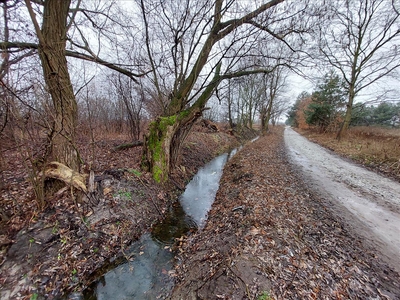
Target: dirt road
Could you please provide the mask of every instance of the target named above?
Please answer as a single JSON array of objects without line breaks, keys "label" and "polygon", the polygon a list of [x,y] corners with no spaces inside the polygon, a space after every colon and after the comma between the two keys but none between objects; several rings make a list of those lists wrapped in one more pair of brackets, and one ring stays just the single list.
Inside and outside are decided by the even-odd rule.
[{"label": "dirt road", "polygon": [[306,182],[311,182],[312,189],[317,191],[329,204],[334,213],[356,233],[363,237],[366,245],[372,245],[391,266],[400,272],[400,184],[373,172],[367,170],[341,158],[316,144],[309,141],[290,128],[286,128],[284,135],[285,143],[292,162],[300,168]]},{"label": "dirt road", "polygon": [[[352,215],[350,211],[331,197],[334,192],[343,198],[349,194],[339,183],[345,181],[354,186],[350,191],[361,198],[355,183],[350,183],[350,177],[361,177],[358,173],[350,172],[324,171],[334,177],[319,182],[324,175],[322,166],[318,167],[312,155],[317,153],[313,145],[302,139],[290,130],[286,130],[286,142],[293,144],[294,150],[289,150],[284,141],[284,128],[274,127],[270,133],[243,147],[225,166],[219,189],[204,229],[182,240],[179,246],[179,264],[176,269],[176,285],[170,299],[358,299],[400,299],[400,275],[394,271],[394,257],[389,266],[371,246],[372,241],[382,249],[397,251],[395,247],[386,246],[397,237],[377,242],[371,233],[374,222],[369,227]],[[375,202],[369,205],[380,207],[386,213],[395,215],[398,205],[393,204],[382,206],[379,195],[375,194]],[[345,167],[324,157],[324,151],[320,149],[321,165],[336,165],[339,170]],[[368,239],[358,236],[361,229]],[[302,151],[310,153],[310,157],[302,156]],[[388,227],[392,232],[387,232],[387,238],[396,229]],[[384,188],[382,193],[390,193],[389,188]],[[309,178],[311,172],[317,179]],[[326,185],[330,192],[323,192]],[[371,210],[369,214],[379,214]],[[297,168],[296,161],[302,166]],[[372,184],[378,184],[377,178]]]}]

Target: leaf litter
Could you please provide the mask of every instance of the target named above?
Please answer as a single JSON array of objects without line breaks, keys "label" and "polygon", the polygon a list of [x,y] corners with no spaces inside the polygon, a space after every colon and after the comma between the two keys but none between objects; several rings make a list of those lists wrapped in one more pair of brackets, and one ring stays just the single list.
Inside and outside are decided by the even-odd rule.
[{"label": "leaf litter", "polygon": [[181,242],[179,259],[180,263],[176,268],[177,283],[170,299],[257,299],[265,294],[272,299],[400,299],[400,275],[379,259],[375,250],[364,245],[359,237],[333,216],[323,201],[310,190],[300,176],[288,163],[283,142],[283,127],[277,127],[269,134],[246,146],[241,150],[226,164],[217,196],[208,217],[208,221],[204,229]]},{"label": "leaf litter", "polygon": [[89,168],[95,172],[96,197],[78,203],[69,188],[64,188],[48,199],[46,208],[39,212],[33,194],[33,190],[28,181],[27,170],[18,152],[14,151],[12,145],[3,152],[6,163],[3,167],[0,201],[0,212],[6,212],[0,216],[0,299],[29,299],[39,296],[48,299],[58,299],[72,292],[79,292],[105,271],[104,267],[111,261],[116,264],[130,244],[150,229],[152,225],[165,215],[172,200],[176,198],[177,188],[184,187],[186,181],[190,179],[205,162],[211,160],[222,147],[228,147],[237,140],[226,133],[211,131],[196,125],[195,129],[189,136],[183,148],[181,165],[172,176],[172,184],[165,186],[156,184],[149,173],[140,172],[141,147],[129,148],[122,151],[112,151],[116,146],[127,141],[119,137],[105,137],[88,148],[87,137],[80,137],[80,153],[85,162],[83,169],[88,172]]}]

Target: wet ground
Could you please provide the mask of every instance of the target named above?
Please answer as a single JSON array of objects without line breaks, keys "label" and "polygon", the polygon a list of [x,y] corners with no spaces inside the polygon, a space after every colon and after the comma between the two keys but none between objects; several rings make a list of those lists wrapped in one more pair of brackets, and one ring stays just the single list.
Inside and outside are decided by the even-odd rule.
[{"label": "wet ground", "polygon": [[[301,167],[295,164],[284,143],[283,128],[273,128],[271,133],[244,147],[226,164],[219,189],[206,222],[203,215],[199,217],[202,229],[178,240],[178,264],[169,265],[169,246],[159,247],[151,235],[143,235],[143,239],[151,238],[151,244],[145,252],[142,246],[129,248],[124,243],[130,237],[125,237],[125,233],[133,234],[121,215],[130,211],[126,209],[143,200],[145,179],[141,176],[136,190],[118,189],[111,191],[105,185],[102,193],[113,196],[111,200],[100,202],[99,208],[104,207],[104,212],[113,212],[111,223],[96,227],[98,222],[93,221],[87,229],[90,239],[80,244],[73,240],[73,228],[64,229],[61,222],[57,227],[42,226],[51,236],[56,235],[56,241],[48,240],[53,245],[61,245],[57,251],[45,255],[53,259],[54,265],[62,263],[71,276],[55,277],[61,274],[62,268],[37,267],[32,282],[38,282],[51,292],[55,290],[48,282],[60,283],[64,277],[72,283],[92,265],[83,261],[106,253],[105,244],[109,248],[118,246],[137,263],[148,263],[158,252],[166,251],[167,260],[158,262],[165,267],[154,267],[155,271],[120,279],[113,276],[123,268],[136,269],[135,265],[117,263],[114,271],[110,273],[111,291],[103,290],[103,299],[113,297],[124,288],[125,281],[138,283],[139,288],[149,286],[147,279],[157,273],[161,285],[173,279],[175,286],[172,292],[164,291],[154,296],[163,299],[358,299],[400,299],[400,275],[394,269],[392,262],[382,259],[385,240],[379,241],[359,234],[362,227],[367,232],[372,230],[351,214],[350,210],[329,197],[329,193],[323,194],[310,175],[306,176]],[[375,194],[371,205],[383,206],[383,210],[394,214],[398,213],[398,206],[393,200],[383,201],[379,194]],[[157,192],[147,200],[148,207],[163,209],[164,195]],[[354,182],[348,184],[357,195],[361,189]],[[312,165],[311,173],[318,167],[303,157],[302,164]],[[335,175],[333,180],[350,182],[350,178]],[[144,215],[134,206],[131,211],[139,214],[137,221]],[[29,299],[30,295],[28,291],[16,299]],[[28,240],[24,242],[32,248],[39,244]],[[75,227],[78,232],[86,230],[84,225]],[[199,162],[199,155],[191,155],[193,161]],[[73,260],[77,252],[83,260]],[[76,252],[82,246],[87,246],[84,251]],[[299,148],[306,148],[308,144],[302,144]],[[326,165],[338,165],[335,161]],[[3,272],[1,278],[9,278]],[[52,299],[50,292],[45,298]],[[100,239],[93,235],[101,233]],[[209,178],[213,178],[214,174],[207,174]],[[30,279],[29,275],[19,278]],[[133,295],[136,291],[126,291]],[[316,150],[310,149],[313,156]],[[301,156],[299,151],[293,155]],[[138,200],[132,201],[134,195]]]},{"label": "wet ground", "polygon": [[[294,163],[284,141],[284,128],[274,128],[271,133],[246,146],[226,164],[217,195],[204,228],[183,240],[179,257],[180,263],[176,269],[177,282],[169,299],[355,299],[400,299],[400,276],[392,264],[382,258],[382,252],[378,245],[368,241],[354,226],[357,219],[343,206],[321,194],[312,178],[304,174],[301,167]],[[396,214],[396,204],[384,206],[383,210],[391,214]],[[314,173],[318,166],[303,158],[302,163],[311,165]],[[336,181],[348,181],[348,177],[335,177]],[[337,165],[337,162],[328,163],[327,158],[322,158],[322,163]],[[299,148],[306,148],[310,145],[305,141]],[[311,153],[317,157],[318,153],[312,148]],[[300,150],[293,155],[301,156]],[[346,170],[342,176],[347,176]]]},{"label": "wet ground", "polygon": [[[88,141],[83,138],[80,150],[83,160],[89,163],[93,158],[96,190],[95,195],[81,203],[77,203],[71,199],[70,189],[62,189],[47,201],[46,209],[38,210],[35,200],[24,165],[11,143],[8,151],[3,153],[7,164],[2,171],[6,170],[4,179],[6,184],[0,194],[0,211],[8,213],[6,221],[1,215],[0,224],[0,298],[17,300],[34,299],[56,299],[68,295],[74,299],[80,299],[82,290],[103,272],[102,267],[110,262],[115,262],[115,267],[122,262],[114,259],[132,250],[132,255],[146,259],[146,254],[129,247],[161,219],[167,215],[171,203],[169,199],[175,199],[179,188],[183,189],[185,185],[204,164],[238,143],[237,139],[231,135],[221,131],[209,130],[198,125],[188,137],[183,147],[181,164],[172,177],[171,184],[163,188],[151,179],[151,174],[140,172],[141,148],[137,147],[119,151],[111,151],[118,145],[124,142],[120,136],[105,136],[94,146],[96,155],[92,156],[91,147],[87,147]],[[169,278],[174,274],[163,269],[162,280]],[[148,253],[156,253],[150,244]]]},{"label": "wet ground", "polygon": [[77,299],[93,300],[108,299],[164,299],[173,288],[174,280],[174,267],[177,262],[175,259],[176,245],[183,235],[187,234],[203,227],[219,186],[219,181],[225,164],[229,157],[235,153],[236,149],[229,153],[225,153],[215,158],[202,167],[189,183],[183,193],[170,209],[165,218],[153,226],[150,233],[146,233],[136,242],[124,251],[124,257],[108,264],[103,267],[104,271],[81,295],[74,294]]},{"label": "wet ground", "polygon": [[285,129],[285,142],[292,162],[299,167],[307,182],[311,182],[311,187],[330,203],[333,211],[357,233],[365,239],[365,243],[372,244],[380,252],[380,256],[400,272],[400,184],[396,182],[341,158],[318,145],[309,141],[290,128]]}]

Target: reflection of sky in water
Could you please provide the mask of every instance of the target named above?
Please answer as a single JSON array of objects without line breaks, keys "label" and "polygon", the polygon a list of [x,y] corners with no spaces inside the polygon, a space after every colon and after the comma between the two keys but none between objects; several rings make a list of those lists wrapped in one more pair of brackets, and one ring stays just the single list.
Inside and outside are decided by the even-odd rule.
[{"label": "reflection of sky in water", "polygon": [[182,195],[180,199],[181,204],[186,214],[193,218],[193,219],[198,225],[200,227],[204,226],[207,214],[210,209],[215,197],[217,191],[219,187],[219,181],[222,174],[223,167],[227,160],[228,154],[223,154],[211,161],[198,171],[198,172],[187,186],[185,191]]},{"label": "reflection of sky in water", "polygon": [[169,277],[168,272],[172,267],[173,254],[167,249],[163,249],[158,243],[154,242],[149,234],[145,234],[128,252],[134,255],[134,260],[128,263],[123,264],[105,274],[98,282],[96,288],[97,300],[122,299],[154,299],[164,292],[168,292],[172,286]]},{"label": "reflection of sky in water", "polygon": [[[90,294],[90,299],[104,300],[113,299],[119,300],[148,299],[164,299],[173,287],[173,280],[169,277],[168,272],[173,269],[174,255],[168,249],[164,249],[165,244],[163,240],[169,241],[174,239],[176,233],[179,235],[183,234],[178,230],[182,225],[180,221],[184,223],[193,220],[199,227],[203,227],[208,213],[215,198],[224,165],[228,159],[228,154],[223,154],[211,161],[198,171],[198,172],[186,188],[180,199],[181,205],[184,211],[190,218],[179,212],[179,209],[174,212],[172,220],[173,222],[169,224],[165,224],[165,230],[157,231],[159,236],[155,235],[153,240],[151,234],[144,234],[139,241],[135,242],[130,249],[125,250],[126,254],[133,257],[133,261],[123,264],[108,272],[96,282],[94,294]],[[236,149],[230,153],[229,157],[233,156],[236,152]]]}]

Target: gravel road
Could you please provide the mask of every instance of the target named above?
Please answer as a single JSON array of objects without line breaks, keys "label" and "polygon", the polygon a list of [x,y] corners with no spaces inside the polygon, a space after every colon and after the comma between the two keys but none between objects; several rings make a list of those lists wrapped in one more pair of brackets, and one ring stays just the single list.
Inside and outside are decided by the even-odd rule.
[{"label": "gravel road", "polygon": [[400,274],[400,184],[348,161],[340,157],[303,137],[290,128],[286,128],[284,135],[285,142],[291,162],[301,170],[306,182],[310,182],[310,187],[322,196],[335,215],[354,232],[362,237],[366,246],[375,248],[379,255]]}]

